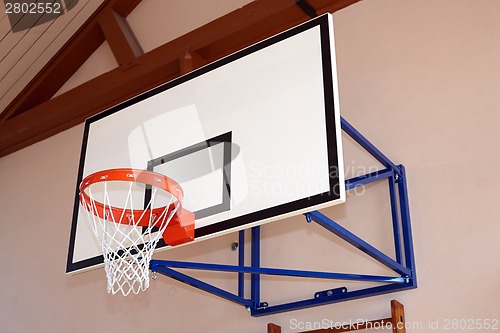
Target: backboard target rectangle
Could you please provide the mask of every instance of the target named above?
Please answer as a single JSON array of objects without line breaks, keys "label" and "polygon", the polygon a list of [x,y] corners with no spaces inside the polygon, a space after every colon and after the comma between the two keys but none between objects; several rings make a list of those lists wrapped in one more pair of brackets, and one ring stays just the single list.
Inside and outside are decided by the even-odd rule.
[{"label": "backboard target rectangle", "polygon": [[[230,209],[231,163],[231,131],[218,136],[185,148],[175,152],[153,159],[148,162],[148,170],[167,175],[178,182],[182,187],[185,194],[183,202],[183,206],[190,211],[195,213],[198,220]],[[205,192],[203,196],[193,196],[197,189],[203,188]],[[196,168],[190,170],[190,165],[196,165]],[[150,201],[147,194],[145,202]]]},{"label": "backboard target rectangle", "polygon": [[[344,178],[340,130],[332,15],[324,15],[231,55],[131,99],[88,119],[85,125],[80,166],[77,183],[91,173],[106,169],[130,167],[164,173],[180,183],[185,193],[185,208],[196,212],[195,241],[206,239],[345,201]],[[76,194],[67,267],[68,274],[100,265],[103,261],[99,249],[79,204]]]}]

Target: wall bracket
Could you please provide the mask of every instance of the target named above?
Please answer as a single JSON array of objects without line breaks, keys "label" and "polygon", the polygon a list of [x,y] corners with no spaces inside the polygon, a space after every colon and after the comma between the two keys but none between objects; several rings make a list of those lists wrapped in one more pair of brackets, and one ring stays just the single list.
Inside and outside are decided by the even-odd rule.
[{"label": "wall bracket", "polygon": [[[395,256],[392,258],[318,211],[312,211],[304,214],[307,222],[318,224],[379,262],[393,271],[394,275],[384,276],[326,272],[260,267],[260,226],[251,228],[251,266],[245,266],[244,251],[245,230],[239,231],[238,265],[228,265],[160,260],[151,260],[150,267],[153,273],[157,272],[192,286],[246,307],[253,316],[261,316],[355,299],[400,291],[417,287],[415,263],[410,218],[405,168],[401,165],[396,165],[381,152],[343,118],[341,118],[341,129],[383,165],[384,169],[349,179],[345,181],[346,191],[374,182],[387,182],[389,189]],[[316,292],[312,298],[283,304],[273,305],[261,301],[260,279],[261,275],[273,275],[353,281],[372,282],[381,284],[373,287],[351,290],[345,287]],[[238,293],[234,294],[173,269],[178,268],[238,273]],[[245,274],[251,274],[250,289],[250,298],[244,298]]]}]

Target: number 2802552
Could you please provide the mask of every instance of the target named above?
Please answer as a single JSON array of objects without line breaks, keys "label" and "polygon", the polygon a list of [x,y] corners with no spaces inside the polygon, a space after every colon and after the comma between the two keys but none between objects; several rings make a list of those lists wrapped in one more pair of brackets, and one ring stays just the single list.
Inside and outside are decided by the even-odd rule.
[{"label": "number 2802552", "polygon": [[5,4],[6,14],[61,14],[63,10],[60,2],[40,2],[34,3],[12,2],[6,2]]}]

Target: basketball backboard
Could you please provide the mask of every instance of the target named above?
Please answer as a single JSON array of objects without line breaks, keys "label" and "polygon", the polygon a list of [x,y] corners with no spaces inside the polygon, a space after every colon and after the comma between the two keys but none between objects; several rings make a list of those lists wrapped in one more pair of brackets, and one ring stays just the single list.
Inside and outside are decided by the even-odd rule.
[{"label": "basketball backboard", "polygon": [[[87,175],[104,169],[123,168],[147,169],[164,174],[178,182],[184,190],[184,207],[195,213],[195,242],[339,203],[345,202],[344,176],[341,143],[341,136],[332,16],[327,14],[242,50],[104,111],[86,121],[77,184]],[[75,199],[67,266],[68,273],[96,267],[102,263],[102,256],[79,202],[77,189]],[[166,244],[160,242],[159,247],[168,248]]]}]

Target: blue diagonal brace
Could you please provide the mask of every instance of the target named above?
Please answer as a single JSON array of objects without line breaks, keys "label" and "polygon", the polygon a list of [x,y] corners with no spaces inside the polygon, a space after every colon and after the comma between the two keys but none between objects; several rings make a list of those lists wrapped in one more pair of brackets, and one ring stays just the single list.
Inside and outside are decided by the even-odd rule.
[{"label": "blue diagonal brace", "polygon": [[342,117],[341,118],[341,126],[342,130],[358,143],[362,147],[383,165],[387,168],[392,169],[399,173],[399,168],[387,157],[379,150],[359,132]]},{"label": "blue diagonal brace", "polygon": [[313,211],[305,214],[308,221],[314,221],[339,237],[365,253],[403,276],[411,276],[411,270],[405,267],[380,251],[348,230],[324,215],[317,211]]},{"label": "blue diagonal brace", "polygon": [[250,308],[254,305],[252,301],[239,296],[233,294],[222,289],[187,275],[174,270],[167,267],[158,265],[151,263],[151,270],[154,272],[158,272],[174,279],[192,286],[228,300],[244,306]]}]

